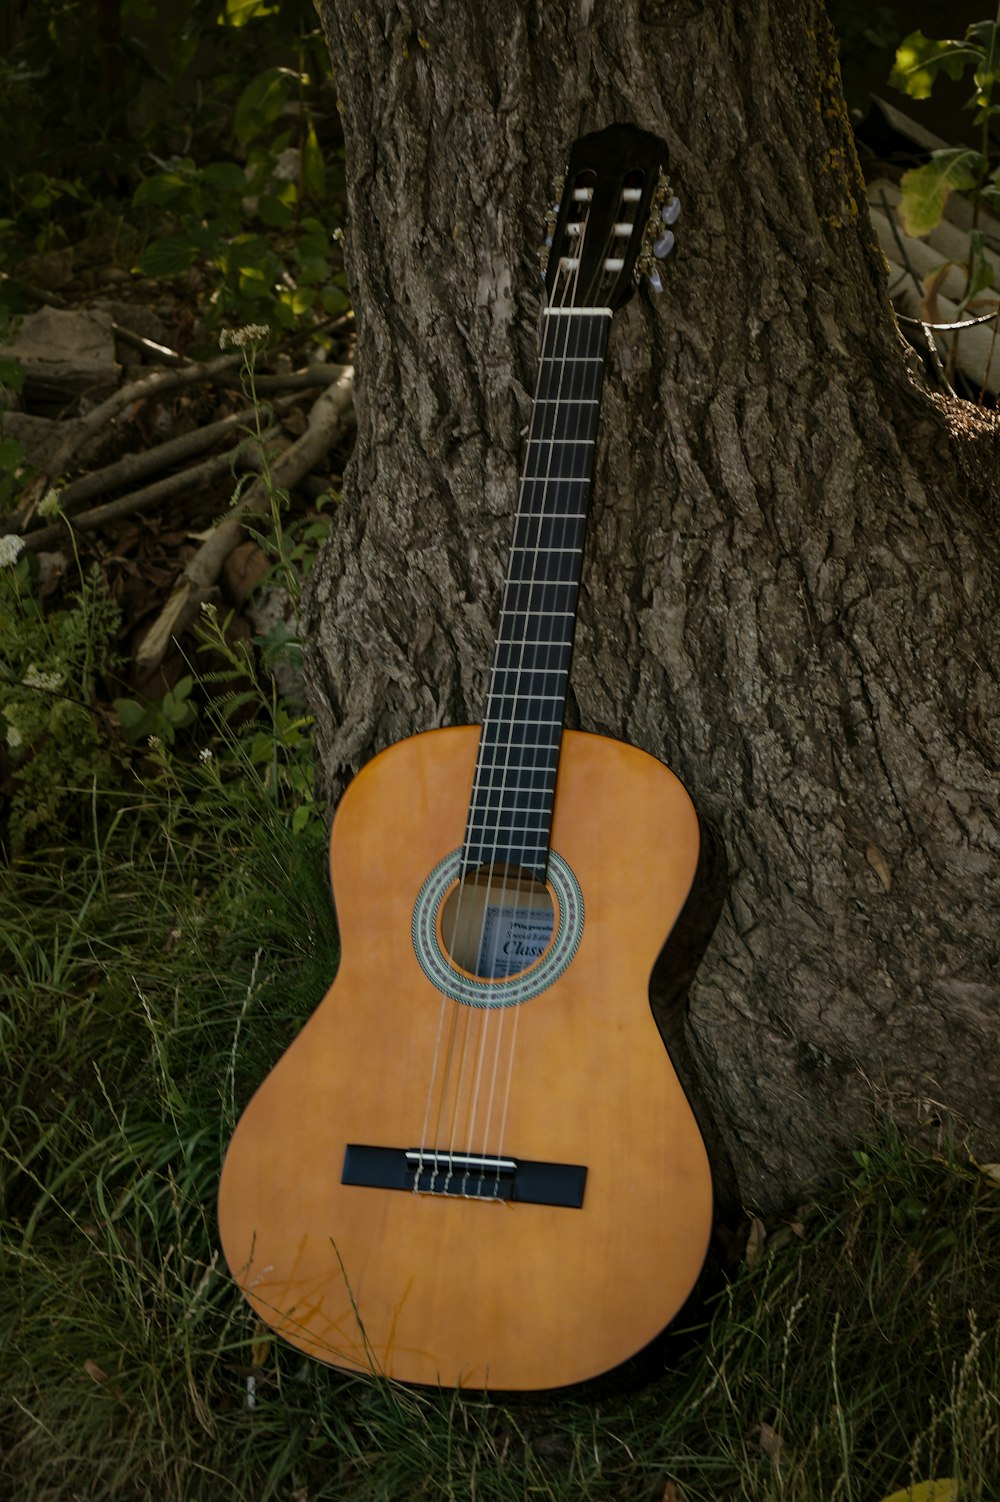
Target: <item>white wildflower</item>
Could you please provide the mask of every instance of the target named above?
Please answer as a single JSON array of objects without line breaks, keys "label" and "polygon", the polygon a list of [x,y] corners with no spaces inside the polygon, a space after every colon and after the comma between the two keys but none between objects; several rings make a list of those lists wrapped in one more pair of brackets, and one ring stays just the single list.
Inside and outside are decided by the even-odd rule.
[{"label": "white wildflower", "polygon": [[16,751],[23,745],[23,736],[20,730],[15,724],[8,722],[6,733],[6,743],[10,749]]},{"label": "white wildflower", "polygon": [[231,347],[243,349],[254,346],[265,341],[270,332],[269,326],[258,324],[250,324],[234,329],[223,329],[219,336],[219,348],[224,349]]},{"label": "white wildflower", "polygon": [[208,748],[202,748],[198,753],[200,761],[206,765],[212,761],[213,757],[212,751]]},{"label": "white wildflower", "polygon": [[25,686],[47,692],[54,692],[59,689],[63,682],[63,675],[56,672],[46,673],[39,670],[35,664],[30,664],[25,674],[24,681]]},{"label": "white wildflower", "polygon": [[0,567],[14,564],[25,546],[23,539],[15,534],[8,534],[0,537]]},{"label": "white wildflower", "polygon": [[38,506],[38,515],[44,517],[50,517],[61,513],[61,506],[59,493],[56,489],[50,488]]},{"label": "white wildflower", "polygon": [[162,741],[160,737],[151,734],[147,739],[147,745],[150,750],[154,752],[162,751],[163,747]]}]

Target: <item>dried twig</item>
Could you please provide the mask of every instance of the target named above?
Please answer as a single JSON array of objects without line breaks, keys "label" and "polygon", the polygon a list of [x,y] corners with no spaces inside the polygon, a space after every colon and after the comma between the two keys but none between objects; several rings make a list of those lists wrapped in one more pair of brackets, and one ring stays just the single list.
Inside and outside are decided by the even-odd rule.
[{"label": "dried twig", "polygon": [[1000,307],[992,312],[967,319],[953,322],[929,322],[898,313],[896,315],[898,321],[934,331],[960,331],[975,326],[996,320],[1000,314]]},{"label": "dried twig", "polygon": [[[65,520],[29,531],[23,538],[24,546],[31,551],[45,548],[63,536],[66,528],[81,531],[91,530],[125,516],[140,514],[171,498],[196,488],[203,488],[228,471],[243,467],[256,467],[252,462],[259,440],[255,434],[235,447],[141,489],[79,514],[72,522]],[[279,431],[275,425],[261,436],[269,440]]]},{"label": "dried twig", "polygon": [[[67,516],[88,501],[115,491],[146,477],[185,462],[252,422],[255,408],[247,407],[236,413],[134,454],[127,455],[117,462],[72,481],[60,491],[60,508]],[[293,392],[333,383],[339,378],[341,366],[315,365],[302,371],[269,377],[257,377],[254,384],[258,393]],[[274,409],[288,407],[291,397],[273,402]],[[29,531],[24,537],[30,547],[33,534]]]},{"label": "dried twig", "polygon": [[[197,616],[201,605],[208,601],[226,558],[245,537],[243,523],[251,517],[266,517],[272,505],[268,488],[261,479],[251,483],[241,501],[216,525],[183,572],[163,610],[144,637],[137,654],[137,670],[142,674],[160,665],[173,639],[181,635]],[[270,474],[271,486],[290,489],[319,462],[344,430],[352,406],[354,367],[342,366],[336,380],[313,404],[306,433],[272,464]]]},{"label": "dried twig", "polygon": [[194,363],[191,359],[170,348],[137,333],[113,320],[112,327],[116,339],[140,351],[161,364],[173,367],[186,367]]},{"label": "dried twig", "polygon": [[[70,482],[59,493],[60,509],[68,515],[87,502],[120,489],[148,476],[176,466],[209,449],[215,444],[239,431],[254,419],[254,407],[248,407],[236,413],[135,454],[127,455],[115,463]],[[31,546],[34,533],[28,532],[25,536],[26,545]]]},{"label": "dried twig", "polygon": [[85,442],[132,404],[194,384],[211,382],[241,366],[244,358],[242,351],[235,351],[208,362],[150,374],[121,387],[84,417],[68,424],[69,430],[49,463],[48,471],[38,474],[27,490],[13,518],[13,530],[23,532],[31,522],[40,501],[52,483],[68,466]]}]

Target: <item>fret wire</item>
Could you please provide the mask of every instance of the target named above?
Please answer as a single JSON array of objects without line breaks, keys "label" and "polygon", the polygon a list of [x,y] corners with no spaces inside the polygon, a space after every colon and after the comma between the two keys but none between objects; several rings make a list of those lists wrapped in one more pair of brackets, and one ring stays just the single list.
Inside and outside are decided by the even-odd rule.
[{"label": "fret wire", "polygon": [[562,677],[565,671],[564,667],[527,668],[505,666],[494,668],[494,672],[514,672],[521,673],[522,671],[536,676],[540,675]]},{"label": "fret wire", "polygon": [[[516,740],[510,751],[551,751],[554,743],[549,740]],[[526,772],[533,772],[536,768],[526,768]],[[498,770],[494,768],[494,772]]]},{"label": "fret wire", "polygon": [[[525,696],[532,702],[543,701],[549,701],[558,702],[564,699],[565,695],[561,693],[555,694],[543,694],[539,695],[533,694]],[[503,693],[498,695],[490,695],[490,697],[510,698],[517,699],[519,695],[508,693]]]},{"label": "fret wire", "polygon": [[[578,556],[580,550],[575,547],[557,547],[553,546],[535,547],[528,543],[514,545],[511,551],[515,553],[522,552],[534,555],[567,554]],[[562,582],[560,581],[544,581],[548,582]]]},{"label": "fret wire", "polygon": [[512,850],[529,851],[533,851],[539,854],[547,851],[548,847],[547,840],[539,840],[527,842],[513,842],[505,840],[502,845],[502,849],[505,854]]},{"label": "fret wire", "polygon": [[[494,783],[483,784],[482,793],[497,793],[505,798],[523,793],[538,793],[546,798],[553,796],[552,787],[526,787],[522,782],[512,789],[502,783]],[[552,766],[525,766],[511,770],[529,777],[554,777],[559,769],[554,762]],[[496,772],[501,768],[489,768],[485,771]],[[557,751],[557,746],[550,746],[550,751]],[[479,813],[478,807],[473,813]]]},{"label": "fret wire", "polygon": [[519,728],[527,726],[537,726],[562,727],[562,715],[555,717],[550,716],[534,717],[518,717],[512,720],[513,725]]}]

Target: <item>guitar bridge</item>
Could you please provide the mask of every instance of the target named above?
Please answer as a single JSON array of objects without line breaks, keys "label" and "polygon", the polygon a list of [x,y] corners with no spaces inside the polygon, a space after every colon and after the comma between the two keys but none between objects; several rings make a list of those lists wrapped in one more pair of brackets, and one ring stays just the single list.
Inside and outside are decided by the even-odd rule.
[{"label": "guitar bridge", "polygon": [[341,1183],[345,1184],[481,1200],[499,1200],[575,1208],[582,1206],[587,1170],[585,1166],[520,1159],[472,1153],[456,1153],[420,1148],[395,1148],[350,1144],[346,1145]]}]

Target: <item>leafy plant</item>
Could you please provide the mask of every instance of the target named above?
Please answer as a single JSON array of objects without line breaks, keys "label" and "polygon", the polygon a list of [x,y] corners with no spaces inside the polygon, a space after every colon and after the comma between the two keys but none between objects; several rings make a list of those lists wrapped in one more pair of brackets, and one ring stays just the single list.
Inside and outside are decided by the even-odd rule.
[{"label": "leafy plant", "polygon": [[[942,73],[954,81],[971,71],[973,90],[965,106],[973,112],[974,124],[980,128],[981,148],[949,147],[933,152],[928,162],[902,175],[900,216],[907,233],[916,236],[926,235],[940,222],[949,196],[954,191],[969,193],[973,208],[973,227],[977,224],[980,205],[1000,207],[1000,169],[991,166],[990,125],[1000,111],[1000,103],[994,102],[994,89],[1000,78],[1000,21],[981,21],[970,25],[963,40],[931,40],[918,29],[906,37],[898,49],[889,82],[916,100],[928,98]],[[987,285],[988,269],[979,254],[979,286]],[[970,283],[975,278],[970,266]]]},{"label": "leafy plant", "polygon": [[191,726],[197,718],[197,707],[191,698],[195,682],[191,675],[185,675],[160,699],[141,703],[133,699],[121,697],[115,699],[114,705],[124,737],[129,742],[136,743],[153,738],[168,746],[173,744],[179,732]]},{"label": "leafy plant", "polygon": [[97,684],[114,663],[113,639],[120,615],[97,568],[84,576],[79,592],[67,608],[46,613],[33,594],[34,555],[23,553],[19,537],[0,538],[0,635],[5,647],[0,673],[0,734],[9,783],[13,787],[8,816],[8,839],[15,852],[41,833],[55,834],[64,831],[79,803],[81,790],[112,783],[117,762],[97,705]]},{"label": "leafy plant", "polygon": [[[331,216],[331,192],[340,177],[328,171],[309,98],[314,77],[301,66],[272,65],[251,78],[239,96],[233,118],[233,157],[198,164],[189,154],[156,162],[160,169],[143,179],[132,200],[157,230],[135,262],[134,271],[152,277],[173,277],[200,263],[211,266],[219,277],[206,320],[211,327],[263,317],[278,328],[289,329],[307,312],[328,315],[345,311],[347,301],[343,275],[335,268],[329,229],[310,207]],[[233,10],[233,25],[240,27],[270,11],[256,3]]]}]

